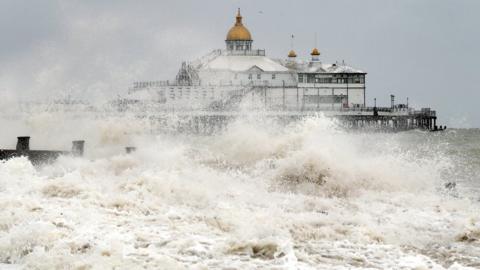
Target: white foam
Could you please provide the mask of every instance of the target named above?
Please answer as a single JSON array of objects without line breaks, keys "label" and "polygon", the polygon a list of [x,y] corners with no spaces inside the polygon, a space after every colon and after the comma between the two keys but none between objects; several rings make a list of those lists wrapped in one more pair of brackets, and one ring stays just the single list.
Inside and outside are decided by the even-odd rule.
[{"label": "white foam", "polygon": [[[411,269],[468,269],[463,266],[480,264],[478,235],[479,227],[478,204],[466,198],[455,198],[443,192],[443,172],[451,167],[453,160],[441,153],[428,141],[416,142],[414,150],[404,148],[405,136],[424,136],[420,134],[351,134],[337,128],[334,122],[320,117],[285,126],[266,120],[243,119],[231,124],[224,133],[213,136],[151,135],[148,128],[140,124],[124,126],[126,120],[98,119],[91,123],[97,128],[79,132],[87,141],[86,158],[63,157],[50,165],[35,169],[24,157],[0,162],[0,264],[41,269],[82,267],[100,269],[116,267],[134,269],[143,267],[177,269],[213,268],[336,269],[354,268]],[[35,136],[54,123],[39,121],[44,124],[26,126],[38,144],[55,145]],[[63,116],[67,124],[65,133],[59,127],[60,141],[66,141],[74,132],[67,130],[76,125],[75,120]],[[137,152],[127,156],[122,151],[126,143],[137,145]]]}]

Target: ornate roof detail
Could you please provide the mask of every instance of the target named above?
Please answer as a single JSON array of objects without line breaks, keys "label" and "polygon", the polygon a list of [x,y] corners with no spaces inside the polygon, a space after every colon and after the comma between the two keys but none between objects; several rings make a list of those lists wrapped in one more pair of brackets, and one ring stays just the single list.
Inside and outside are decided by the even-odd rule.
[{"label": "ornate roof detail", "polygon": [[236,18],[236,22],[235,24],[229,31],[226,38],[227,41],[232,41],[239,40],[248,41],[252,40],[251,34],[250,33],[248,29],[243,25],[242,21],[242,17],[240,13],[240,9],[238,9],[238,12]]}]

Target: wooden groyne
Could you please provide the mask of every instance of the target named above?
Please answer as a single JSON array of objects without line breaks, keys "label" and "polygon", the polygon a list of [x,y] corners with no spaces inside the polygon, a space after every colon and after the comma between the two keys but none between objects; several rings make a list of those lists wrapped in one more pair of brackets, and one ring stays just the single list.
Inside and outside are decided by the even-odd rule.
[{"label": "wooden groyne", "polygon": [[30,136],[22,136],[17,138],[17,142],[16,149],[0,149],[0,160],[3,160],[15,157],[25,156],[35,165],[46,163],[50,162],[56,159],[62,155],[83,156],[85,143],[83,140],[73,141],[71,151],[40,150],[30,150]]},{"label": "wooden groyne", "polygon": [[[56,160],[59,156],[63,155],[67,155],[77,157],[83,157],[84,153],[85,141],[81,140],[72,141],[72,146],[71,151],[42,150],[30,150],[30,136],[21,136],[17,138],[17,144],[15,149],[0,149],[0,160],[4,160],[8,159],[22,156],[26,156],[34,165],[38,165],[51,162]],[[125,154],[131,154],[135,152],[137,148],[134,146],[129,146],[125,147]]]}]

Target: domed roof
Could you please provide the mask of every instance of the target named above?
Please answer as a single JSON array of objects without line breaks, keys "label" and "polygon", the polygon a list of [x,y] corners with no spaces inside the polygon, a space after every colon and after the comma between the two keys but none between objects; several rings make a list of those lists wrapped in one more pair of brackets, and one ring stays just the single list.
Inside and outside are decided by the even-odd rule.
[{"label": "domed roof", "polygon": [[320,54],[319,50],[316,48],[314,48],[311,53],[312,56],[319,56]]},{"label": "domed roof", "polygon": [[288,57],[292,58],[290,57],[296,57],[297,55],[294,50],[292,50],[288,53]]},{"label": "domed roof", "polygon": [[236,22],[235,24],[229,31],[226,38],[227,41],[242,40],[248,41],[252,40],[251,35],[248,29],[243,25],[242,21],[242,17],[240,14],[240,9],[238,9],[238,12],[236,18]]}]

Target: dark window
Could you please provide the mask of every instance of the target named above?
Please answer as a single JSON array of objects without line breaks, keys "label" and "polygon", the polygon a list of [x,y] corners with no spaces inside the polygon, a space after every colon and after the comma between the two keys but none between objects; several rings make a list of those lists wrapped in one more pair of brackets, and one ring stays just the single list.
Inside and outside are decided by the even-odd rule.
[{"label": "dark window", "polygon": [[257,79],[260,80],[261,78],[261,74],[257,74]]},{"label": "dark window", "polygon": [[333,95],[305,95],[305,103],[310,104],[318,104],[316,103],[323,104],[342,103],[343,96]]}]

